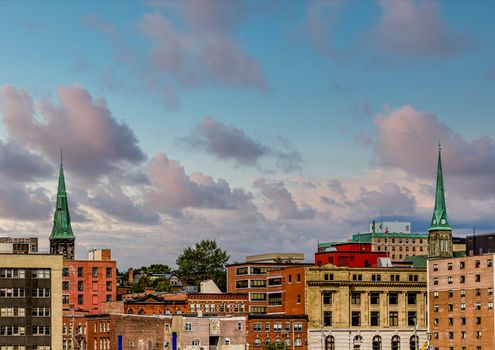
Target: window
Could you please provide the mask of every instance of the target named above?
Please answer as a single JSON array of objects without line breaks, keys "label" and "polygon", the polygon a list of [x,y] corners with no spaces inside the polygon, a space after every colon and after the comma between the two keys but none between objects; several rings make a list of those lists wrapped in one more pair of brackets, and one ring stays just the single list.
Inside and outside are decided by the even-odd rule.
[{"label": "window", "polygon": [[415,305],[417,301],[417,294],[413,292],[409,292],[407,295],[408,301],[408,305]]},{"label": "window", "polygon": [[266,299],[266,294],[264,293],[250,293],[250,300],[253,301],[265,301]]},{"label": "window", "polygon": [[200,345],[200,340],[192,340],[192,346],[197,347],[201,346]]},{"label": "window", "polygon": [[184,326],[184,330],[187,331],[192,331],[192,323],[190,322],[186,322]]},{"label": "window", "polygon": [[391,344],[391,350],[400,350],[400,337],[396,335],[392,337]]},{"label": "window", "polygon": [[453,318],[449,318],[448,320],[449,326],[453,326],[454,323],[454,319]]},{"label": "window", "polygon": [[236,268],[236,275],[247,275],[248,273],[248,267],[239,267],[241,268]]},{"label": "window", "polygon": [[62,271],[63,278],[64,277],[68,277],[69,275],[69,268],[65,267],[64,267]]},{"label": "window", "polygon": [[370,317],[370,325],[373,326],[379,326],[380,324],[380,313],[377,311],[372,311]]},{"label": "window", "polygon": [[433,283],[434,285],[438,285],[438,277],[434,277],[433,279]]},{"label": "window", "polygon": [[352,294],[351,292],[351,303],[355,305],[357,305],[361,304],[361,295],[362,294],[353,292]]},{"label": "window", "polygon": [[97,267],[93,267],[92,270],[92,277],[96,278],[97,276],[98,278],[98,269]]},{"label": "window", "polygon": [[238,322],[237,325],[237,329],[238,331],[242,331],[243,328],[242,323],[243,322]]},{"label": "window", "polygon": [[327,281],[333,280],[334,278],[334,274],[325,273],[324,275],[324,279]]},{"label": "window", "polygon": [[493,266],[493,262],[492,259],[488,259],[487,262],[487,267],[492,267]]},{"label": "window", "polygon": [[453,279],[452,276],[448,276],[448,284],[452,284],[453,283]]},{"label": "window", "polygon": [[302,323],[294,323],[293,326],[293,331],[296,332],[302,332],[303,328],[303,327]]},{"label": "window", "polygon": [[358,311],[352,311],[351,317],[352,321],[352,326],[359,326],[361,325],[360,318],[360,312]]},{"label": "window", "polygon": [[479,339],[481,338],[482,332],[480,331],[476,331],[476,338]]},{"label": "window", "polygon": [[452,304],[448,304],[448,311],[453,311],[454,305]]},{"label": "window", "polygon": [[465,283],[465,277],[466,276],[462,275],[460,277],[460,283]]},{"label": "window", "polygon": [[436,304],[434,305],[433,306],[433,310],[434,312],[438,312],[439,308],[440,307]]},{"label": "window", "polygon": [[480,274],[476,274],[475,277],[475,282],[480,282],[481,280],[481,275]]},{"label": "window", "polygon": [[475,268],[480,268],[481,262],[480,264],[480,260],[476,260],[475,263]]},{"label": "window", "polygon": [[493,309],[493,302],[488,302],[488,308],[489,310]]},{"label": "window", "polygon": [[253,346],[257,347],[261,347],[262,343],[261,339],[259,338],[255,338],[253,341]]},{"label": "window", "polygon": [[374,293],[370,293],[370,304],[375,305],[379,305],[380,301],[380,293],[372,292]]},{"label": "window", "polygon": [[323,294],[323,304],[327,305],[332,304],[332,293],[328,291],[324,291]]},{"label": "window", "polygon": [[301,276],[299,272],[297,275],[297,283],[300,283],[301,281]]},{"label": "window", "polygon": [[482,295],[481,294],[481,292],[479,288],[478,287],[475,291],[475,295],[478,296]]},{"label": "window", "polygon": [[415,274],[413,275],[409,275],[409,281],[412,282],[417,282],[419,280],[419,276]]},{"label": "window", "polygon": [[288,283],[292,283],[292,275],[289,274],[288,277]]},{"label": "window", "polygon": [[481,317],[477,316],[479,317],[476,317],[476,324],[479,325],[481,324]]},{"label": "window", "polygon": [[452,270],[453,264],[454,263],[450,262],[448,264],[448,268],[446,269],[451,270]]},{"label": "window", "polygon": [[389,312],[389,326],[398,326],[398,312],[396,311],[393,311]]},{"label": "window", "polygon": [[297,304],[300,304],[301,302],[301,296],[299,293],[297,296]]},{"label": "window", "polygon": [[276,332],[282,332],[282,324],[280,323],[274,323],[273,326],[273,331]]},{"label": "window", "polygon": [[439,322],[439,319],[438,318],[434,318],[433,321],[434,326],[438,326]]},{"label": "window", "polygon": [[270,328],[270,323],[266,323],[265,326],[265,332],[270,332],[271,326]]},{"label": "window", "polygon": [[453,290],[449,290],[448,293],[448,297],[451,298],[453,297]]},{"label": "window", "polygon": [[419,337],[414,335],[410,337],[409,348],[411,350],[416,350],[419,345]]},{"label": "window", "polygon": [[62,290],[69,290],[69,281],[63,281],[62,284]]},{"label": "window", "polygon": [[332,312],[330,311],[324,311],[324,326],[332,326]]},{"label": "window", "polygon": [[266,280],[251,280],[250,282],[250,286],[253,287],[264,287],[262,288],[266,287]]},{"label": "window", "polygon": [[481,303],[480,302],[476,302],[475,305],[476,310],[481,310]]},{"label": "window", "polygon": [[433,271],[438,271],[438,264],[433,264]]},{"label": "window", "polygon": [[107,302],[112,301],[112,295],[108,294],[106,296],[106,300]]},{"label": "window", "polygon": [[435,291],[433,294],[434,298],[437,299],[438,299],[439,294],[438,291]]},{"label": "window", "polygon": [[83,281],[78,281],[78,291],[83,291],[84,289]]},{"label": "window", "polygon": [[112,291],[112,283],[111,281],[107,281],[106,284],[106,291]]},{"label": "window", "polygon": [[353,281],[362,281],[362,274],[354,274],[352,275]]},{"label": "window", "polygon": [[381,337],[377,335],[373,337],[372,346],[372,350],[381,350],[382,348],[382,342]]},{"label": "window", "polygon": [[282,278],[280,277],[277,277],[273,278],[269,278],[268,281],[268,286],[275,286],[282,285]]},{"label": "window", "polygon": [[81,294],[79,294],[77,298],[79,306],[80,305],[84,304],[83,303],[83,295]]},{"label": "window", "polygon": [[236,281],[236,289],[246,288],[250,287],[248,285],[248,280],[238,280],[240,281]]},{"label": "window", "polygon": [[460,266],[459,264],[460,269],[464,269],[465,267],[465,262],[464,261],[460,261]]},{"label": "window", "polygon": [[390,293],[389,294],[389,304],[393,305],[397,305],[398,303],[398,293],[394,292]]},{"label": "window", "polygon": [[296,338],[294,341],[294,345],[297,346],[302,346],[303,342],[302,343],[302,338]]},{"label": "window", "polygon": [[62,298],[62,303],[64,304],[68,304],[69,302],[69,295],[63,295]]},{"label": "window", "polygon": [[32,330],[32,334],[35,335],[50,335],[50,326],[33,326]]},{"label": "window", "polygon": [[78,277],[83,277],[83,267],[78,267],[77,272]]},{"label": "window", "polygon": [[415,326],[416,324],[416,312],[412,311],[414,312],[409,311],[408,314],[408,326]]},{"label": "window", "polygon": [[282,305],[282,293],[273,293],[268,295],[268,305],[271,306],[278,306]]},{"label": "window", "polygon": [[464,311],[466,308],[466,304],[465,303],[461,303],[460,306],[461,311]]},{"label": "window", "polygon": [[463,297],[464,297],[466,293],[465,289],[461,289],[460,292],[460,296]]},{"label": "window", "polygon": [[372,274],[372,281],[376,281],[377,282],[381,281],[381,275],[379,274]]},{"label": "window", "polygon": [[107,267],[106,270],[106,276],[107,278],[112,277],[112,269],[111,267]]},{"label": "window", "polygon": [[466,325],[466,318],[465,317],[461,317],[461,325]]},{"label": "window", "polygon": [[335,341],[334,337],[330,335],[325,338],[325,350],[335,350]]},{"label": "window", "polygon": [[400,275],[398,274],[391,274],[390,277],[390,281],[400,281]]}]

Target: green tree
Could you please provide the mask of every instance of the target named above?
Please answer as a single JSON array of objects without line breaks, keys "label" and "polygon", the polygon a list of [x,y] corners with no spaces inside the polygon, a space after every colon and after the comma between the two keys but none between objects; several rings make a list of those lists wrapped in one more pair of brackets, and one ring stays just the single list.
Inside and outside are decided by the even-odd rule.
[{"label": "green tree", "polygon": [[265,344],[263,348],[265,350],[288,350],[291,348],[288,346],[283,342],[271,342],[266,344]]},{"label": "green tree", "polygon": [[160,264],[152,264],[148,268],[147,267],[145,272],[149,274],[163,274],[170,273],[171,271],[170,267],[168,265]]},{"label": "green tree", "polygon": [[229,259],[229,256],[226,251],[217,246],[216,240],[203,240],[200,242],[195,244],[195,246],[186,248],[181,255],[177,258],[176,263],[178,267],[178,272],[181,277],[187,284],[199,286],[200,282],[211,278],[218,286],[221,290],[225,290],[226,285],[225,270],[225,265]]}]

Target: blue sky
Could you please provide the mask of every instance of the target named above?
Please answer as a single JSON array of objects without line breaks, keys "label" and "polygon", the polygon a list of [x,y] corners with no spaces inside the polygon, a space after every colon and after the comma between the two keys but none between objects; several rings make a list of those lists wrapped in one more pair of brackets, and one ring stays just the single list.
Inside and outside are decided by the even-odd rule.
[{"label": "blue sky", "polygon": [[[495,129],[493,90],[495,86],[495,26],[492,19],[495,3],[484,1],[419,1],[217,2],[26,2],[1,2],[0,7],[0,42],[2,62],[0,69],[1,162],[0,215],[6,233],[37,234],[42,240],[49,235],[56,182],[58,148],[63,147],[66,173],[80,257],[92,246],[110,246],[121,267],[151,263],[158,254],[164,262],[172,265],[179,251],[201,238],[215,238],[238,261],[248,254],[276,251],[303,251],[310,261],[317,241],[349,238],[351,233],[365,230],[369,221],[382,210],[386,217],[411,219],[415,231],[425,231],[431,215],[437,142],[443,143],[448,209],[456,234],[463,235],[474,226],[486,231],[495,229],[495,222],[488,217],[493,203],[495,146],[490,131]],[[127,251],[139,243],[148,254],[133,255]]]}]

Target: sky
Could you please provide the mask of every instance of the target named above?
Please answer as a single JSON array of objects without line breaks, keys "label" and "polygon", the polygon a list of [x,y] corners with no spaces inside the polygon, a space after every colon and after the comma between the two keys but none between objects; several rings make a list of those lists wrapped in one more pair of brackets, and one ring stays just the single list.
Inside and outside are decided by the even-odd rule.
[{"label": "sky", "polygon": [[365,232],[372,219],[412,221],[413,232],[426,232],[433,209],[438,144],[441,143],[448,214],[455,235],[495,231],[493,212],[495,201],[495,142],[491,133],[495,130],[495,44],[494,1],[240,1],[123,1],[119,2],[1,1],[0,12],[0,235],[39,236],[41,250],[48,250],[55,203],[61,148],[73,228],[76,238],[76,258],[84,258],[90,248],[110,248],[120,268],[162,263],[172,266],[183,249],[203,239],[213,239],[230,254],[230,262],[243,262],[246,255],[274,252],[301,252],[311,262],[318,242],[349,239],[353,233]]}]

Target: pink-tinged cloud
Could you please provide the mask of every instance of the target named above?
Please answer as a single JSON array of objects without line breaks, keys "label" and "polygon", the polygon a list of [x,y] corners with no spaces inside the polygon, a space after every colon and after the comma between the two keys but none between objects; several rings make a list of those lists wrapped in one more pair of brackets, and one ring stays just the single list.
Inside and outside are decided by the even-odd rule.
[{"label": "pink-tinged cloud", "polygon": [[251,202],[252,196],[241,189],[231,189],[228,183],[223,178],[215,181],[212,177],[199,173],[186,174],[185,170],[178,161],[169,159],[164,153],[158,153],[149,162],[148,174],[152,187],[147,193],[148,205],[166,213],[170,210],[181,210],[187,208],[197,208],[231,210],[249,209],[255,211],[257,210]]},{"label": "pink-tinged cloud", "polygon": [[205,85],[216,84],[237,87],[245,87],[257,89],[266,92],[267,84],[261,68],[257,61],[245,51],[235,37],[235,33],[242,17],[242,5],[238,2],[182,2],[178,8],[178,13],[184,21],[184,25],[180,27],[175,25],[161,14],[157,12],[144,15],[138,26],[143,36],[151,41],[152,45],[150,56],[151,61],[160,74],[164,74],[165,78],[174,78],[181,86],[194,87]]},{"label": "pink-tinged cloud", "polygon": [[293,199],[291,194],[287,189],[282,181],[272,182],[268,182],[262,178],[258,178],[254,183],[255,188],[259,189],[270,209],[276,210],[279,219],[287,219],[296,220],[313,219],[317,213],[313,208],[307,205],[299,206],[296,203]]},{"label": "pink-tinged cloud", "polygon": [[447,56],[461,53],[473,44],[473,39],[470,35],[456,31],[441,16],[439,4],[433,1],[415,1],[411,0],[399,1],[391,1],[381,0],[380,5],[383,12],[378,28],[372,31],[372,40],[377,46],[377,50],[383,50],[406,56],[426,57]]},{"label": "pink-tinged cloud", "polygon": [[434,184],[437,158],[436,146],[440,141],[442,145],[442,157],[447,191],[452,191],[470,198],[482,198],[491,197],[495,191],[495,183],[493,179],[495,175],[495,144],[489,136],[483,136],[474,140],[466,140],[457,132],[439,120],[433,113],[418,111],[411,106],[405,106],[375,118],[377,137],[375,143],[375,149],[378,166],[398,167],[411,176],[423,179],[431,179]]},{"label": "pink-tinged cloud", "polygon": [[139,147],[136,137],[131,129],[125,124],[115,119],[103,98],[93,99],[88,91],[79,86],[59,87],[58,92],[59,104],[55,104],[48,99],[41,99],[36,104],[26,91],[10,86],[5,86],[0,89],[1,110],[3,121],[9,135],[14,141],[41,152],[45,156],[58,163],[61,147],[65,151],[64,164],[76,176],[92,178],[114,171],[125,165],[137,165],[145,159],[145,155]]}]

